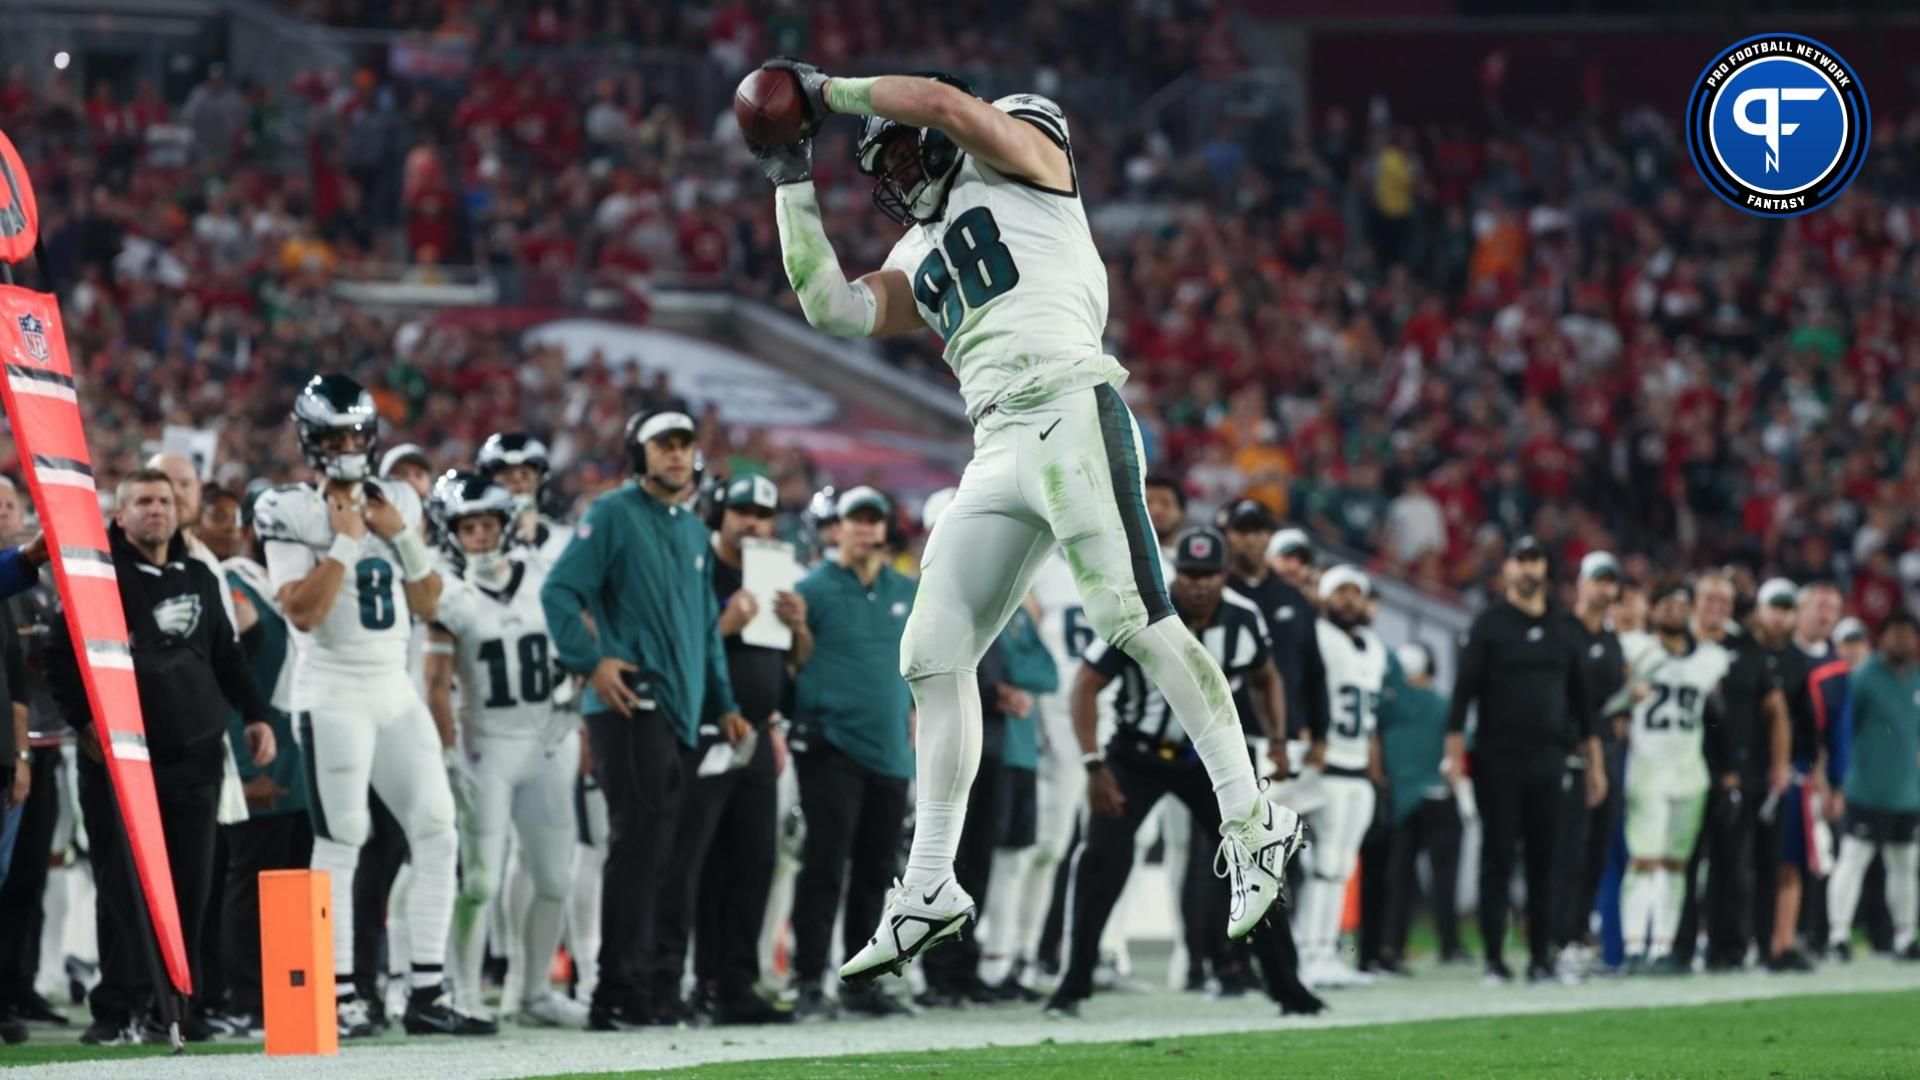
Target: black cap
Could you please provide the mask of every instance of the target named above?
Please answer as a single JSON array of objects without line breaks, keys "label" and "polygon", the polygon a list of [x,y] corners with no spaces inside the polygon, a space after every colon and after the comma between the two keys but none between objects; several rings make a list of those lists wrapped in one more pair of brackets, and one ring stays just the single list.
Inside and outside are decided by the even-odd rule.
[{"label": "black cap", "polygon": [[1529,534],[1521,537],[1513,544],[1508,553],[1509,558],[1520,560],[1538,558],[1543,559],[1547,558],[1547,550],[1537,538]]},{"label": "black cap", "polygon": [[1232,505],[1226,517],[1227,529],[1239,531],[1264,531],[1271,532],[1277,529],[1277,521],[1273,513],[1265,504],[1253,499],[1242,499]]},{"label": "black cap", "polygon": [[1206,527],[1197,527],[1184,530],[1175,540],[1174,563],[1176,571],[1180,572],[1205,575],[1225,573],[1227,568],[1227,555],[1224,537],[1216,530]]}]

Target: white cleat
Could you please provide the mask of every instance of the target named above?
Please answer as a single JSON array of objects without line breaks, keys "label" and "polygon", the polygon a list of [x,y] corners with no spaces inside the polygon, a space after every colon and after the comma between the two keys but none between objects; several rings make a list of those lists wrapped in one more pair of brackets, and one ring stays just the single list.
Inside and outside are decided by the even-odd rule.
[{"label": "white cleat", "polygon": [[519,1013],[520,1022],[525,1025],[573,1029],[585,1029],[590,1011],[588,1006],[558,993],[547,991],[525,1001]]},{"label": "white cleat", "polygon": [[1376,982],[1374,976],[1361,972],[1346,964],[1331,958],[1327,958],[1314,965],[1304,980],[1311,989],[1354,989],[1370,987]]},{"label": "white cleat", "polygon": [[858,987],[884,974],[898,975],[908,963],[939,942],[957,937],[978,914],[975,903],[950,874],[929,888],[907,888],[897,879],[889,893],[880,926],[867,945],[841,967],[839,974],[844,983]]},{"label": "white cleat", "polygon": [[1243,938],[1263,920],[1276,900],[1286,907],[1285,867],[1308,844],[1308,826],[1295,812],[1262,798],[1252,817],[1220,824],[1222,839],[1216,853],[1215,875],[1229,879],[1230,895],[1228,938],[1235,940]]}]

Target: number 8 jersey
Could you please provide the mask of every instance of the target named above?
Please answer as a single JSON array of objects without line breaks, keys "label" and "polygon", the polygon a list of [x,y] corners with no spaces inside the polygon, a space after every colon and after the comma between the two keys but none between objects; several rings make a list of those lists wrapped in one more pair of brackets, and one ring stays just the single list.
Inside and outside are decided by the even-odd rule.
[{"label": "number 8 jersey", "polygon": [[[368,530],[356,565],[348,567],[336,598],[321,621],[309,632],[290,627],[295,645],[295,680],[307,671],[355,679],[391,670],[406,674],[411,633],[411,616],[399,571],[400,562],[391,545]],[[303,579],[326,558],[334,537],[323,492],[312,484],[292,484],[273,488],[258,498],[253,525],[261,543],[274,592]],[[423,512],[416,492],[406,484],[374,480],[408,528],[417,528]]]},{"label": "number 8 jersey", "polygon": [[[946,341],[944,357],[958,379],[970,420],[976,421],[990,403],[1015,411],[1044,403],[1074,390],[1125,380],[1125,369],[1101,348],[1109,309],[1105,266],[1093,242],[1077,186],[1077,170],[1070,189],[1055,189],[1006,175],[968,153],[960,163],[941,218],[913,226],[894,247],[884,266],[907,274],[921,318]],[[1054,102],[1038,95],[1016,94],[994,101],[993,106],[1035,127],[1073,158],[1064,114]]]},{"label": "number 8 jersey", "polygon": [[544,561],[536,554],[516,553],[505,581],[496,589],[451,574],[444,565],[441,570],[445,585],[433,624],[456,638],[455,665],[459,687],[460,718],[464,734],[493,737],[546,737],[553,733],[554,712],[551,701],[555,672],[554,653],[540,596],[545,579]]},{"label": "number 8 jersey", "polygon": [[1650,691],[1633,706],[1628,746],[1630,757],[1643,771],[1658,769],[1661,774],[1688,788],[1708,784],[1704,745],[1706,704],[1730,666],[1731,656],[1721,645],[1689,637],[1690,649],[1680,655],[1671,654],[1653,633],[1633,632],[1622,635],[1621,642],[1631,684],[1644,684]]}]

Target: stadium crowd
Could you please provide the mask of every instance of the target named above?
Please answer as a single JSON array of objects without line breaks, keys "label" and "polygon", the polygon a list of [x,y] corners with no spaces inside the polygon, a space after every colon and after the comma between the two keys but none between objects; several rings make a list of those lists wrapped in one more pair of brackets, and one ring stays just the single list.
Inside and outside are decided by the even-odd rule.
[{"label": "stadium crowd", "polygon": [[[1920,286],[1920,208],[1913,196],[1920,123],[1884,123],[1863,178],[1832,210],[1773,228],[1740,216],[1699,190],[1666,122],[1653,111],[1488,132],[1405,128],[1384,105],[1362,119],[1335,108],[1297,126],[1289,146],[1252,148],[1231,127],[1183,139],[1091,125],[1073,130],[1078,174],[1106,255],[1113,302],[1109,341],[1134,372],[1128,390],[1156,465],[1195,513],[1250,500],[1380,574],[1497,605],[1514,590],[1513,564],[1546,560],[1569,587],[1608,552],[1630,596],[1607,614],[1622,631],[1648,628],[1632,600],[1665,575],[1728,566],[1729,613],[1711,614],[1700,580],[1687,587],[1686,633],[1791,607],[1804,650],[1841,655],[1920,606],[1920,324],[1907,313]],[[472,467],[492,433],[540,432],[552,466],[545,510],[568,522],[626,484],[636,450],[626,418],[687,411],[668,386],[601,358],[579,367],[489,325],[392,317],[355,307],[332,289],[353,279],[497,277],[510,298],[551,307],[588,279],[628,289],[636,311],[655,286],[723,287],[792,311],[768,200],[726,117],[684,110],[638,75],[571,78],[578,50],[628,45],[701,49],[724,70],[787,47],[851,66],[874,50],[859,4],[830,5],[804,19],[793,5],[547,5],[512,19],[487,6],[316,0],[306,13],[348,26],[425,30],[470,45],[471,69],[455,81],[382,70],[303,73],[284,91],[235,83],[217,68],[179,102],[149,86],[34,89],[19,71],[0,90],[0,124],[21,143],[41,194],[45,274],[61,298],[102,491],[138,472],[170,426],[219,429],[209,506],[306,477],[310,455],[285,417],[314,371],[349,372],[372,392],[387,444],[414,443],[430,471]],[[708,413],[693,417],[704,458],[731,479],[770,474],[775,494],[706,492],[736,510],[778,509],[795,534],[877,506],[892,519],[903,569],[920,525],[899,500],[832,502],[808,516],[809,496],[835,478]],[[1169,10],[1086,37],[1062,31],[1026,61],[1148,84],[1172,72],[1233,68],[1220,23]],[[848,265],[877,266],[890,242],[853,171],[850,132],[823,137],[815,176]],[[1358,856],[1402,888],[1367,907],[1358,966],[1395,970],[1414,858],[1383,829]],[[1787,690],[1802,790],[1830,796],[1849,782],[1844,751],[1827,752],[1823,688]],[[1046,960],[1003,952],[927,988],[933,1004],[1031,994]],[[1246,962],[1201,943],[1188,949],[1190,985],[1233,985]],[[1797,933],[1747,921],[1760,959],[1798,967]],[[982,52],[930,14],[911,31],[934,57]],[[1389,697],[1418,698],[1435,660],[1398,652]],[[1453,806],[1465,780],[1434,746],[1415,771]],[[1306,981],[1327,987],[1361,981],[1313,940]],[[893,346],[893,359],[930,378],[945,378],[930,339]],[[1078,4],[1023,6],[1027,25],[1067,27]],[[1275,548],[1276,571],[1318,601],[1319,578]],[[7,1007],[36,1021],[32,980],[63,958],[43,956]],[[654,1022],[683,1019],[677,990],[651,988]],[[1587,698],[1580,705],[1598,726],[1640,705]],[[1007,676],[1003,712],[1032,714],[1031,688]],[[800,957],[819,968],[819,897],[793,920],[817,926]],[[1897,911],[1875,944],[1905,951],[1913,932]],[[1169,25],[1204,25],[1169,52],[1155,33]],[[1153,225],[1099,215],[1104,206],[1152,210]],[[1823,952],[1829,927],[1812,921],[1806,944]],[[895,1002],[862,998],[854,1011],[896,1012]],[[1780,604],[1776,577],[1802,585]],[[1837,629],[1841,606],[1863,625]]]}]

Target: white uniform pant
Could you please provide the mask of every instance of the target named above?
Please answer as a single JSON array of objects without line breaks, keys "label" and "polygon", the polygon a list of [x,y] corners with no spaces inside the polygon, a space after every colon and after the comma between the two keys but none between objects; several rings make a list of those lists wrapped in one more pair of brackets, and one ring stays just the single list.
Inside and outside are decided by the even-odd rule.
[{"label": "white uniform pant", "polygon": [[1349,880],[1357,869],[1360,849],[1374,816],[1376,795],[1372,782],[1365,778],[1322,774],[1317,782],[1325,798],[1319,807],[1306,815],[1313,832],[1311,854],[1311,875],[1305,883],[1297,922],[1303,963],[1325,963],[1334,958]]}]

